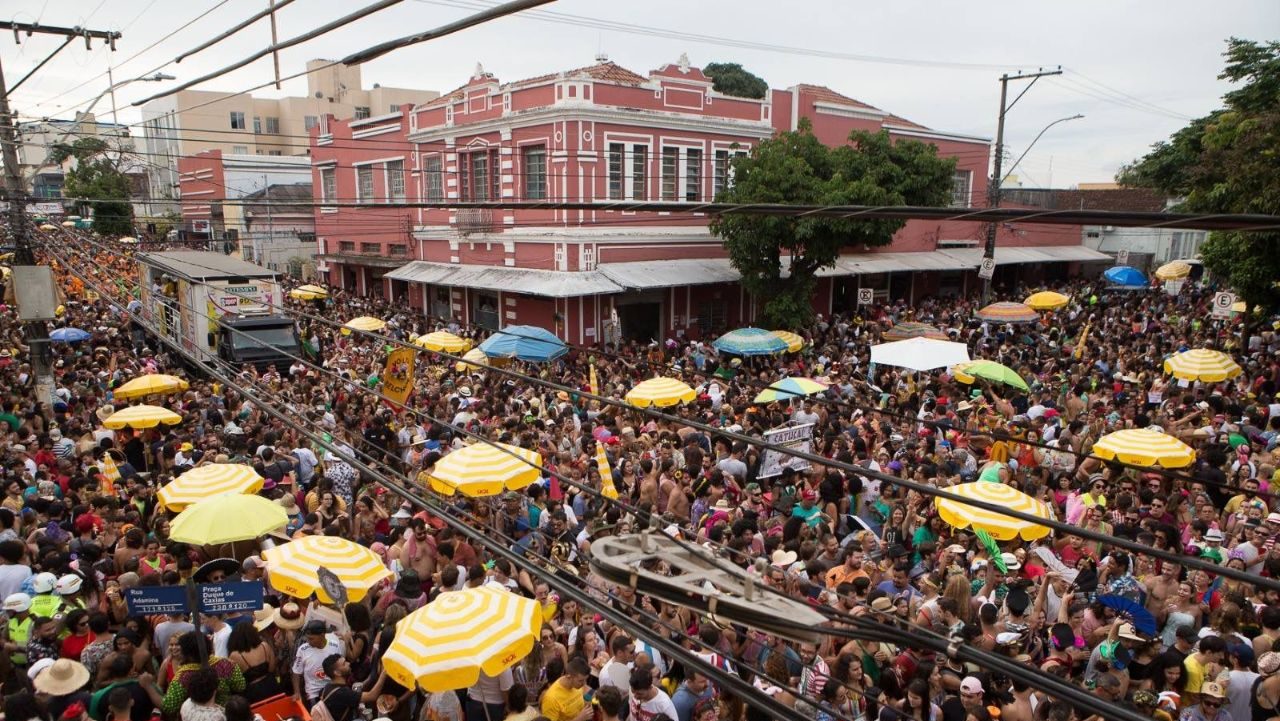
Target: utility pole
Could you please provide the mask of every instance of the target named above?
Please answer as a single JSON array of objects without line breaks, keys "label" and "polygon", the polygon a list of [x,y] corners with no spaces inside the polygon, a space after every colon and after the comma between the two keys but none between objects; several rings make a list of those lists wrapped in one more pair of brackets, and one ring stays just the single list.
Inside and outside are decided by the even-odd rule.
[{"label": "utility pole", "polygon": [[[15,254],[14,283],[23,275],[23,266],[35,266],[35,261],[30,242],[26,208],[27,198],[17,153],[18,133],[18,122],[16,114],[10,106],[2,68],[0,64],[0,156],[3,160],[6,192]],[[48,348],[49,344],[48,332],[45,320],[24,320],[23,325],[30,352],[31,363],[37,391],[37,399],[45,403],[46,413],[51,412],[53,392],[55,388]],[[67,38],[84,37],[87,47],[95,38],[107,41],[114,50],[115,40],[122,36],[119,32],[89,30],[81,27],[69,28],[0,21],[0,29],[13,30],[16,41],[24,31],[28,36],[36,33],[61,36]],[[65,41],[58,51],[67,46]],[[18,314],[23,315],[21,306]]]},{"label": "utility pole", "polygon": [[[998,117],[994,167],[989,186],[987,205],[992,208],[999,207],[1001,191],[1005,119],[1006,115],[1036,82],[1040,77],[1060,75],[1064,72],[1060,68],[1048,71],[1041,69],[1034,73],[1005,74],[1001,76],[1000,111]],[[984,253],[984,262],[989,259],[994,263],[998,223],[994,222],[988,225]],[[1012,102],[1007,104],[1008,82],[1017,80],[1027,80],[1031,81]],[[991,278],[988,274],[983,280],[983,290],[982,301],[984,305],[989,302],[991,294]],[[980,271],[980,275],[985,274],[985,269]],[[994,272],[993,264],[989,271]]]}]

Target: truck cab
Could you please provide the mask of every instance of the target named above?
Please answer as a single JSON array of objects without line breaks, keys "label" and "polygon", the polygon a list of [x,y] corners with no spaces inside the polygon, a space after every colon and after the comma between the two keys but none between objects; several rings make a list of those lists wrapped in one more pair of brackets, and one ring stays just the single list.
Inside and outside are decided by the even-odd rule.
[{"label": "truck cab", "polygon": [[235,365],[254,365],[260,372],[274,365],[282,375],[286,374],[295,357],[302,357],[301,345],[294,322],[286,317],[246,314],[224,316],[219,320],[217,349],[219,357]]}]

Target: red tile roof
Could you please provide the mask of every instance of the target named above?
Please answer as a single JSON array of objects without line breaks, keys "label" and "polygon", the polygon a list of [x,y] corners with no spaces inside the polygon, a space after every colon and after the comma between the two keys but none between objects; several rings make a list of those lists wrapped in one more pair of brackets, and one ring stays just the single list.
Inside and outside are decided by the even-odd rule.
[{"label": "red tile roof", "polygon": [[796,87],[800,91],[814,97],[820,101],[828,102],[879,111],[879,109],[873,106],[841,94],[824,86],[805,84],[801,84]]},{"label": "red tile roof", "polygon": [[931,129],[925,126],[895,115],[891,114],[886,117],[884,122],[888,124],[916,129],[923,130],[927,130]]}]

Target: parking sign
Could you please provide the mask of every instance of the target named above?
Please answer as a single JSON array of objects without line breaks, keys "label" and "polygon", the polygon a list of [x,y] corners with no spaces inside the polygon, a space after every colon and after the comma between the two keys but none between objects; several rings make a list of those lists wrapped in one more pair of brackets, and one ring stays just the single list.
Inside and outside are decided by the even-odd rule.
[{"label": "parking sign", "polygon": [[1218,292],[1214,297],[1212,304],[1211,316],[1217,318],[1229,318],[1231,315],[1231,306],[1236,302],[1236,298],[1235,294],[1228,292]]},{"label": "parking sign", "polygon": [[994,275],[996,264],[994,258],[983,258],[978,271],[979,278],[986,280],[990,280]]}]

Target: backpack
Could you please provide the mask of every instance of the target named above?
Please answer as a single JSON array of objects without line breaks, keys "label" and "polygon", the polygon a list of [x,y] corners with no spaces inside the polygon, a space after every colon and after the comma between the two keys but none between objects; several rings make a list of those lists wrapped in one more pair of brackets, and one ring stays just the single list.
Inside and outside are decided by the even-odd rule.
[{"label": "backpack", "polygon": [[347,719],[339,720],[335,718],[325,704],[325,699],[335,691],[337,687],[331,686],[327,695],[322,691],[319,698],[310,711],[310,716],[313,721],[350,721]]}]

